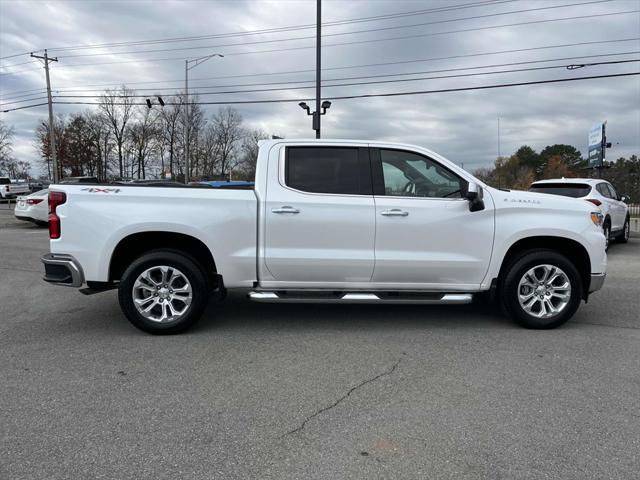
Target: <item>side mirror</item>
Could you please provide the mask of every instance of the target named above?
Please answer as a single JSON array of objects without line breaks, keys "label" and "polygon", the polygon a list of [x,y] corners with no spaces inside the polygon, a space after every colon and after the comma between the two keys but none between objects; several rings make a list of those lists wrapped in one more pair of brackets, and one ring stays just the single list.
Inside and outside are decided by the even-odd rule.
[{"label": "side mirror", "polygon": [[483,200],[483,189],[478,184],[470,182],[467,186],[466,191],[464,194],[465,198],[469,201],[469,209],[471,212],[483,210],[485,206]]},{"label": "side mirror", "polygon": [[629,203],[630,199],[629,196],[625,195],[621,195],[623,196],[620,196],[619,200],[625,203]]}]

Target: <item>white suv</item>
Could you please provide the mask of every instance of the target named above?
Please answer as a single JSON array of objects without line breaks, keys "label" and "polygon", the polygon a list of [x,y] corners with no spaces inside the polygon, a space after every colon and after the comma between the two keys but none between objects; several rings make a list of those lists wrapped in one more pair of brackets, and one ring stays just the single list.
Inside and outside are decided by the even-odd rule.
[{"label": "white suv", "polygon": [[534,182],[528,190],[534,192],[552,194],[582,199],[599,206],[604,217],[603,227],[607,241],[607,248],[611,238],[625,244],[629,239],[630,225],[628,208],[625,202],[630,201],[628,197],[618,194],[610,183],[601,179],[567,178],[545,180]]}]

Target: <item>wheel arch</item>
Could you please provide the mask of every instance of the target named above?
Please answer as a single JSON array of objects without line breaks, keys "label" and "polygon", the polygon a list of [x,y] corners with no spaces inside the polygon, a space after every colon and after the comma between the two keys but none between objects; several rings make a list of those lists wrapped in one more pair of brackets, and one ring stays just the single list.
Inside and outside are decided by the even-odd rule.
[{"label": "wheel arch", "polygon": [[187,234],[167,231],[144,231],[130,234],[119,241],[112,253],[109,264],[109,282],[120,280],[121,276],[134,259],[145,253],[153,250],[164,249],[178,251],[192,258],[201,268],[211,282],[216,283],[219,277],[217,267],[212,253],[208,246],[198,238]]},{"label": "wheel arch", "polygon": [[591,277],[591,264],[589,255],[587,250],[582,244],[575,240],[563,237],[547,236],[533,236],[520,239],[512,244],[506,252],[501,264],[498,276],[498,282],[502,281],[510,264],[516,259],[520,257],[523,252],[536,249],[547,249],[558,252],[568,258],[574,265],[580,274],[583,289],[583,298],[587,298]]}]

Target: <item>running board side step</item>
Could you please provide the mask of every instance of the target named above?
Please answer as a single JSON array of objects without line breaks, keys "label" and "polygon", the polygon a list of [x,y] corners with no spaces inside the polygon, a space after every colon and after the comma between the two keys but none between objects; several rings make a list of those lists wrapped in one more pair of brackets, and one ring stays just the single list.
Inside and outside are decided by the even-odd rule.
[{"label": "running board side step", "polygon": [[363,303],[408,304],[431,304],[435,305],[450,304],[466,304],[471,303],[473,299],[472,294],[466,293],[428,293],[406,292],[365,293],[351,292],[353,293],[314,291],[251,291],[248,295],[249,299],[256,302],[291,303]]}]

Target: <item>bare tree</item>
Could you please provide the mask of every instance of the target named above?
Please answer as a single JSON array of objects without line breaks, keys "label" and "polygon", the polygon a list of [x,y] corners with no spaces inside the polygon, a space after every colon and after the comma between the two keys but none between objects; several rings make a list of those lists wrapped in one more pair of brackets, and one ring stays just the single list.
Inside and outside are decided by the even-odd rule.
[{"label": "bare tree", "polygon": [[133,95],[134,91],[123,85],[117,90],[106,90],[100,101],[99,108],[106,118],[112,129],[114,135],[118,156],[119,176],[124,177],[124,145],[127,125],[131,119],[133,113],[134,101]]},{"label": "bare tree", "polygon": [[5,173],[9,165],[13,160],[12,151],[13,153],[13,143],[14,131],[12,127],[8,126],[0,119],[0,173]]},{"label": "bare tree", "polygon": [[146,168],[149,155],[154,146],[155,140],[157,136],[157,130],[156,121],[158,114],[143,106],[137,113],[136,122],[132,124],[128,130],[129,137],[131,141],[135,157],[135,168],[137,178],[146,178]]},{"label": "bare tree", "polygon": [[109,162],[114,146],[112,139],[112,131],[104,115],[96,112],[91,112],[87,114],[87,126],[91,134],[96,147],[96,154],[98,167],[97,170],[97,176],[101,181],[105,181],[108,177]]},{"label": "bare tree", "polygon": [[[174,164],[178,155],[178,145],[181,132],[180,127],[180,121],[182,116],[183,100],[183,96],[177,96],[169,99],[172,104],[163,108],[161,112],[161,131],[162,151],[168,153],[169,172],[173,175],[174,171]],[[164,154],[162,154],[162,165],[163,177],[165,172],[164,158]]]},{"label": "bare tree", "polygon": [[259,141],[270,138],[262,129],[255,129],[246,132],[245,136],[241,143],[239,163],[240,175],[245,180],[253,181],[255,177],[256,165],[259,148]]},{"label": "bare tree", "polygon": [[218,144],[218,154],[217,163],[219,175],[224,178],[228,176],[230,172],[236,165],[238,161],[237,152],[240,142],[244,136],[244,132],[242,128],[242,118],[238,111],[230,107],[228,107],[218,111],[212,119]]}]

